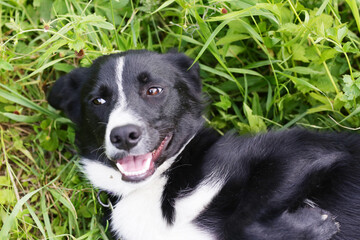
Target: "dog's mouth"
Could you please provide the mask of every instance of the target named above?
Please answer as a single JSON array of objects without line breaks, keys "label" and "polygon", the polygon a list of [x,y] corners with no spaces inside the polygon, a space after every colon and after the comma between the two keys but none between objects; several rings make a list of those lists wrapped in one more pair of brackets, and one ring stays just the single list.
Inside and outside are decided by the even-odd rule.
[{"label": "dog's mouth", "polygon": [[132,182],[137,182],[142,181],[153,175],[156,169],[156,165],[155,164],[161,155],[163,151],[168,145],[173,135],[169,134],[170,135],[166,136],[160,144],[159,147],[151,152],[141,155],[130,155],[116,161],[116,165],[122,175],[122,180]]}]

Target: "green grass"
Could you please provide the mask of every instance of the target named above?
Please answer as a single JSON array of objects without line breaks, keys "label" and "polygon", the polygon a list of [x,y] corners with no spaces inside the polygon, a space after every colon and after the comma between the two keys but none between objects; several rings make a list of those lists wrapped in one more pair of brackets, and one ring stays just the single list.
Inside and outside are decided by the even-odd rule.
[{"label": "green grass", "polygon": [[0,149],[0,239],[106,239],[107,227],[102,227],[99,220],[103,211],[96,200],[96,193],[78,172],[74,143],[74,129],[70,121],[46,104],[46,93],[57,78],[79,66],[87,66],[99,55],[132,49],[146,49],[162,52],[175,48],[200,62],[205,96],[209,101],[208,114],[204,115],[209,125],[221,132],[234,128],[240,133],[256,132],[300,126],[324,130],[359,131],[360,121],[360,30],[359,1],[353,0],[267,0],[211,0],[207,1],[181,0],[155,1],[146,0],[92,1],[59,0],[51,1],[45,0],[23,1],[0,1]]}]

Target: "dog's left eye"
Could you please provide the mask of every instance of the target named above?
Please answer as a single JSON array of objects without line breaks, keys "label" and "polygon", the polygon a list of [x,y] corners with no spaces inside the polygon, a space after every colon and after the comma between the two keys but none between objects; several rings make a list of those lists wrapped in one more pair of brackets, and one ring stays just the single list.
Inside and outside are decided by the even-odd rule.
[{"label": "dog's left eye", "polygon": [[148,89],[146,94],[149,96],[154,96],[160,94],[163,90],[163,88],[159,87],[152,87]]},{"label": "dog's left eye", "polygon": [[102,98],[94,98],[96,99],[92,100],[92,103],[96,105],[102,105],[106,103],[106,100]]}]

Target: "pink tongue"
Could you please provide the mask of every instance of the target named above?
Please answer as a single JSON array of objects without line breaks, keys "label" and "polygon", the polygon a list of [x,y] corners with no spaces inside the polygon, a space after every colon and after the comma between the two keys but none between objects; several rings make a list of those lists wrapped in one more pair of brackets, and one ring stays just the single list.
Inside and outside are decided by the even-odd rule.
[{"label": "pink tongue", "polygon": [[151,159],[152,158],[152,154],[151,152],[146,154],[137,156],[128,156],[120,160],[118,160],[118,162],[126,172],[137,172],[142,170],[146,168],[148,168],[148,166],[147,162],[150,161],[149,158]]}]

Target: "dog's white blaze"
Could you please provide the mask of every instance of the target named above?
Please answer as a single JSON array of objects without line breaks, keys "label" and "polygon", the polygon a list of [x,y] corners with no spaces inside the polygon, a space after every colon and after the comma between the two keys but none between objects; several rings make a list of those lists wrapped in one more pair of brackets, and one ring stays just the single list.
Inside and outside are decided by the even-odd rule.
[{"label": "dog's white blaze", "polygon": [[[114,108],[110,114],[105,134],[105,140],[106,156],[113,156],[117,153],[119,153],[119,149],[118,149],[111,143],[110,138],[110,134],[112,129],[116,127],[124,126],[129,124],[133,124],[138,126],[144,129],[143,123],[140,117],[128,108],[128,102],[125,93],[123,89],[123,78],[122,76],[125,63],[125,57],[119,57],[116,67],[116,73],[118,90],[118,94],[119,98]],[[145,146],[148,140],[147,134],[143,134],[140,142],[131,150],[131,154],[136,155],[144,154],[147,150]]]},{"label": "dog's white blaze", "polygon": [[173,225],[168,225],[162,215],[161,206],[161,200],[164,187],[167,181],[166,177],[160,177],[153,180],[150,184],[143,187],[132,192],[121,200],[115,207],[112,217],[112,229],[116,231],[118,237],[131,240],[141,240],[145,239],[152,240],[211,240],[216,238],[209,233],[197,227],[193,221],[204,209],[211,201],[215,195],[219,192],[223,184],[211,181],[205,181],[201,184],[188,196],[183,197],[175,203],[175,221]]},{"label": "dog's white blaze", "polygon": [[120,57],[118,60],[116,67],[116,73],[118,89],[119,97],[118,105],[120,105],[120,107],[124,107],[124,109],[127,105],[126,96],[124,93],[123,86],[123,79],[122,74],[123,76],[123,71],[125,63],[125,57]]}]

